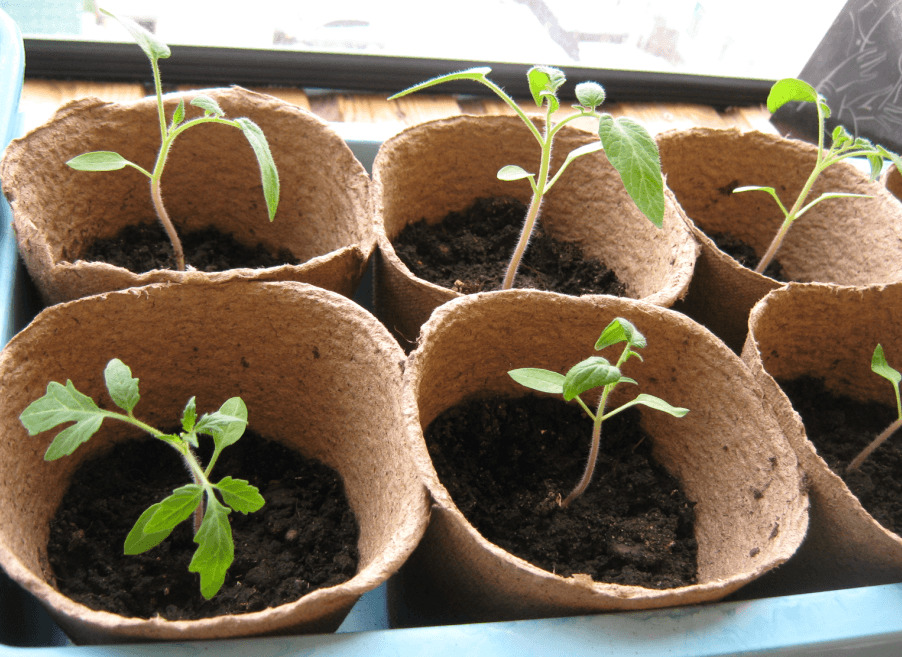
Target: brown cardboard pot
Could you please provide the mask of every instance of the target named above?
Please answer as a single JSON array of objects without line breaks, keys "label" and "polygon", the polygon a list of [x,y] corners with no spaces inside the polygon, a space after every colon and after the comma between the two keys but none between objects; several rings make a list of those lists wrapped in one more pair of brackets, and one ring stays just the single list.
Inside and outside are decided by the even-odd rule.
[{"label": "brown cardboard pot", "polygon": [[902,199],[902,175],[896,167],[892,166],[886,170],[882,176],[882,180],[889,191],[897,198]]},{"label": "brown cardboard pot", "polygon": [[[232,281],[221,283],[162,284],[94,296],[47,308],[0,353],[0,398],[2,402],[0,456],[4,465],[0,482],[0,564],[13,579],[38,598],[73,641],[99,643],[157,640],[192,640],[256,635],[334,631],[360,595],[382,583],[399,567],[420,538],[428,519],[428,497],[414,469],[401,416],[400,347],[371,315],[340,295],[304,284]],[[360,527],[358,573],[344,584],[311,592],[297,601],[258,612],[189,621],[131,618],[90,609],[62,595],[52,585],[45,558],[49,523],[70,478],[81,461],[109,446],[114,427],[106,426],[71,456],[49,463],[42,461],[51,434],[29,437],[17,418],[26,405],[43,394],[49,381],[71,379],[78,389],[96,399],[107,399],[102,380],[103,366],[114,356],[122,359],[140,380],[142,397],[137,414],[152,424],[171,422],[194,394],[199,408],[214,407],[231,396],[240,395],[248,405],[250,428],[331,466],[339,473]]]},{"label": "brown cardboard pot", "polygon": [[[762,255],[782,222],[782,216],[772,197],[762,192],[731,193],[734,188],[747,185],[773,185],[787,206],[793,202],[815,164],[816,147],[807,143],[758,132],[743,132],[733,129],[696,128],[668,132],[657,136],[663,170],[670,186],[690,221],[702,248],[687,296],[674,307],[706,326],[738,353],[746,336],[749,311],[759,299],[782,283],[743,267],[715,246],[708,234],[728,231]],[[870,194],[873,199],[835,199],[822,202],[796,222],[789,232],[777,257],[789,279],[802,282],[820,282],[853,285],[879,284],[902,280],[902,206],[878,183],[869,183],[867,175],[845,161],[824,171],[809,198],[813,199],[826,190]]]},{"label": "brown cardboard pot", "polygon": [[[109,264],[78,260],[95,239],[113,236],[126,225],[157,220],[151,203],[148,178],[130,167],[114,172],[90,173],[72,170],[64,162],[79,154],[97,150],[113,150],[150,170],[161,142],[155,97],[131,103],[110,103],[92,97],[66,104],[49,122],[8,146],[0,171],[3,189],[11,203],[19,251],[45,302],[54,303],[101,292],[166,281],[239,278],[304,281],[348,295],[352,294],[375,244],[368,205],[369,178],[346,144],[319,117],[278,99],[236,87],[166,95],[167,117],[181,98],[187,102],[201,92],[213,97],[231,119],[246,116],[255,121],[266,133],[281,179],[281,200],[274,222],[268,220],[256,159],[244,136],[232,127],[208,124],[194,127],[176,139],[164,173],[162,189],[168,211],[180,234],[212,225],[250,247],[259,243],[274,251],[286,247],[303,264],[255,269],[237,269],[212,273],[157,270],[138,274]],[[201,111],[189,105],[188,117]]]},{"label": "brown cardboard pot", "polygon": [[810,481],[811,513],[809,533],[798,553],[780,573],[796,591],[814,591],[902,581],[902,537],[884,528],[867,512],[839,476],[830,469],[806,435],[802,421],[774,379],[789,380],[806,375],[823,378],[829,390],[860,400],[877,400],[891,405],[895,404],[889,384],[869,370],[874,347],[880,342],[889,354],[902,352],[902,285],[856,287],[811,284],[794,284],[767,294],[752,310],[743,357],[758,381]]},{"label": "brown cardboard pot", "polygon": [[[528,204],[532,194],[528,181],[509,182],[496,179],[498,170],[506,164],[517,164],[529,171],[536,168],[541,153],[536,140],[516,116],[459,116],[416,125],[387,140],[378,151],[373,168],[373,207],[378,249],[375,270],[374,302],[376,313],[403,344],[410,347],[433,308],[462,294],[415,277],[396,255],[391,243],[406,226],[422,219],[435,224],[450,212],[463,210],[482,197],[513,197]],[[636,207],[624,189],[620,177],[601,152],[576,159],[544,199],[540,221],[547,232],[558,240],[577,243],[587,256],[597,258],[615,271],[630,295],[666,307],[685,294],[692,274],[698,248],[669,190],[663,228],[658,230]],[[573,148],[598,140],[597,135],[567,125],[556,137],[552,163],[553,172]]]},{"label": "brown cardboard pot", "polygon": [[433,468],[423,438],[418,445],[417,458],[434,501],[431,523],[422,542],[402,570],[397,597],[426,622],[468,622],[556,616],[616,610],[655,608],[712,601],[729,594],[789,558],[802,540],[807,522],[807,500],[798,463],[771,413],[765,408],[756,385],[741,361],[710,333],[681,314],[641,301],[608,297],[581,299],[531,289],[475,294],[444,304],[424,326],[420,344],[410,356],[405,373],[405,403],[411,430],[421,432],[439,413],[469,397],[494,394],[520,396],[525,392],[506,373],[516,367],[539,367],[561,372],[590,355],[601,330],[616,316],[628,318],[648,339],[642,362],[626,372],[640,381],[640,390],[692,410],[681,420],[655,411],[642,412],[642,427],[653,437],[655,458],[679,480],[687,496],[695,503],[698,552],[698,584],[661,590],[591,581],[587,576],[565,578],[539,568],[507,552],[483,538],[458,510]]}]

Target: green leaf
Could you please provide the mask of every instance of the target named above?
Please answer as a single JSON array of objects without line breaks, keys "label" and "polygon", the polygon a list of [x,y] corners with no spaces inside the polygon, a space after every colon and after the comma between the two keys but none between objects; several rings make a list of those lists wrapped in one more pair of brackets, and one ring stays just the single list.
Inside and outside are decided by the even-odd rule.
[{"label": "green leaf", "polygon": [[597,387],[618,383],[622,377],[620,370],[611,364],[603,357],[593,356],[573,366],[566,374],[563,386],[563,395],[565,400],[569,401],[582,393]]},{"label": "green leaf", "polygon": [[522,168],[516,165],[506,165],[499,170],[497,174],[497,178],[504,181],[514,181],[526,178],[532,178],[535,174],[529,173]]},{"label": "green leaf", "polygon": [[234,510],[246,514],[259,510],[265,503],[263,498],[256,487],[249,484],[248,480],[237,479],[227,476],[214,486],[220,491],[225,503]]},{"label": "green leaf", "polygon": [[234,559],[234,547],[231,530],[228,519],[229,510],[215,499],[212,495],[207,495],[207,507],[203,520],[194,540],[198,546],[189,565],[188,571],[200,574],[200,588],[202,595],[207,599],[212,598],[222,586],[227,571]]},{"label": "green leaf", "polygon": [[593,110],[605,102],[606,94],[604,88],[596,82],[588,81],[576,84],[575,91],[576,98],[580,105],[589,109]]},{"label": "green leaf", "polygon": [[171,56],[171,52],[168,46],[151,33],[132,20],[127,18],[119,16],[101,8],[101,12],[115,19],[123,25],[131,35],[134,40],[144,52],[148,58],[154,61],[158,59],[164,59]]},{"label": "green leaf", "polygon": [[111,398],[118,407],[128,412],[132,411],[140,399],[139,388],[139,379],[133,378],[130,368],[120,360],[115,358],[109,361],[104,371],[104,375],[106,386]]},{"label": "green leaf", "polygon": [[192,396],[184,408],[181,421],[183,430],[187,432],[192,432],[194,431],[197,418],[196,403],[196,398]]},{"label": "green leaf", "polygon": [[206,95],[199,95],[190,101],[191,105],[198,107],[204,111],[205,116],[209,117],[213,116],[221,119],[225,114],[220,105],[212,98]]},{"label": "green leaf", "polygon": [[536,105],[540,107],[547,101],[553,113],[559,108],[559,102],[557,98],[557,92],[566,80],[564,73],[560,69],[546,66],[533,66],[526,72],[530,91]]},{"label": "green leaf", "polygon": [[[771,113],[775,112],[786,103],[794,101],[815,103],[819,101],[819,95],[813,86],[806,82],[795,78],[786,78],[776,81],[770,91],[767,100],[767,105],[768,109]],[[829,116],[828,112],[825,116]]]},{"label": "green leaf", "polygon": [[388,100],[393,100],[429,87],[451,81],[466,79],[486,83],[488,74],[492,72],[490,67],[476,67],[436,77],[426,81],[407,88],[389,97]]},{"label": "green leaf", "polygon": [[635,405],[643,405],[669,414],[675,417],[684,417],[690,410],[680,407],[675,407],[663,400],[655,396],[643,393],[638,395],[635,399],[621,406],[604,417],[612,415]]},{"label": "green leaf", "polygon": [[247,425],[247,408],[241,397],[233,397],[225,402],[218,411],[202,416],[194,429],[197,433],[201,433],[213,436],[217,449],[221,449],[234,443],[242,436]]},{"label": "green leaf", "polygon": [[72,453],[82,444],[91,438],[102,425],[103,416],[93,416],[80,421],[75,424],[64,429],[55,437],[46,451],[44,457],[45,461],[52,461]]},{"label": "green leaf", "polygon": [[96,151],[79,155],[67,161],[66,164],[70,167],[76,170],[93,172],[110,171],[118,170],[133,164],[116,152],[108,151]]},{"label": "green leaf", "polygon": [[143,553],[159,544],[171,534],[172,529],[161,531],[154,533],[146,533],[144,530],[148,522],[154,515],[160,506],[160,504],[154,504],[143,512],[125,539],[123,552],[127,555],[134,555]]},{"label": "green leaf", "polygon": [[185,114],[185,108],[184,99],[180,99],[179,103],[174,111],[170,127],[170,129],[177,127],[184,120]]},{"label": "green leaf", "polygon": [[773,198],[783,213],[784,217],[788,217],[789,212],[780,199],[774,187],[760,186],[741,186],[743,187],[738,187],[732,190],[732,193],[742,193],[752,191],[758,191],[767,193]]},{"label": "green leaf", "polygon": [[271,153],[268,142],[262,130],[251,120],[247,118],[240,118],[236,121],[255,153],[260,168],[263,191],[267,206],[270,222],[274,219],[278,206],[280,194],[280,183],[277,168]]},{"label": "green leaf", "polygon": [[626,342],[631,347],[638,347],[643,348],[647,346],[647,342],[645,338],[632,323],[622,317],[618,317],[611,321],[607,327],[603,330],[595,345],[595,350],[600,350],[621,342]]},{"label": "green leaf", "polygon": [[870,182],[875,182],[882,172],[884,165],[884,160],[879,154],[869,154],[866,156],[869,163],[870,169],[870,176],[869,178]]},{"label": "green leaf", "polygon": [[519,368],[508,372],[509,376],[518,383],[528,388],[547,393],[556,394],[563,394],[563,384],[565,379],[564,375],[548,370],[537,368]]},{"label": "green leaf", "polygon": [[841,148],[853,139],[844,126],[838,124],[834,129],[832,135],[833,149],[835,150]]},{"label": "green leaf", "polygon": [[608,159],[619,173],[626,190],[641,212],[658,227],[662,227],[665,206],[663,180],[658,149],[655,141],[641,125],[629,118],[615,118],[607,114],[602,116],[599,122],[599,135]]},{"label": "green leaf", "polygon": [[20,420],[31,436],[55,427],[65,422],[73,422],[77,423],[60,432],[51,443],[44,456],[45,460],[53,460],[72,453],[75,449],[90,438],[99,429],[104,418],[110,414],[100,409],[91,398],[78,391],[68,379],[65,386],[57,382],[49,382],[45,395],[32,403],[21,413]]},{"label": "green leaf", "polygon": [[880,145],[876,146],[877,152],[886,159],[890,160],[900,173],[902,173],[902,157]]},{"label": "green leaf", "polygon": [[203,488],[196,484],[189,484],[174,490],[172,494],[154,506],[157,507],[155,512],[147,521],[142,530],[146,534],[156,534],[162,532],[169,533],[179,524],[188,518],[200,504],[203,498]]},{"label": "green leaf", "polygon": [[899,385],[902,380],[902,374],[898,371],[890,366],[886,359],[882,345],[878,344],[876,347],[872,356],[871,368],[873,372],[888,380],[895,385]]},{"label": "green leaf", "polygon": [[561,171],[573,161],[579,157],[593,153],[603,149],[603,147],[600,141],[598,142],[593,142],[576,148],[569,152],[565,160],[560,169]]}]

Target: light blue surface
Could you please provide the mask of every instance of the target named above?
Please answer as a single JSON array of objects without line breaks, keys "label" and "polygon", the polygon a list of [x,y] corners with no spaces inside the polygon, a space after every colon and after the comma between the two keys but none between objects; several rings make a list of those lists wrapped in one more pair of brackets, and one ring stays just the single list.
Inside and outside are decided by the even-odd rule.
[{"label": "light blue surface", "polygon": [[[24,72],[24,50],[21,36],[16,25],[6,13],[0,10],[0,137],[1,141],[0,145],[4,149],[11,139],[18,135],[20,124],[19,106]],[[13,334],[12,315],[12,304],[8,302],[12,297],[12,290],[14,285],[16,252],[15,243],[10,225],[11,217],[9,206],[4,197],[0,196],[0,302],[0,344],[5,344]]]},{"label": "light blue surface", "polygon": [[282,657],[308,655],[320,657],[358,656],[377,657],[399,656],[460,657],[464,655],[567,657],[662,657],[793,656],[806,655],[829,656],[883,657],[902,654],[902,584],[650,612],[637,612],[570,618],[378,631],[343,634],[228,641],[119,646],[48,648],[0,648],[1,657],[186,657],[204,655],[228,657]]}]

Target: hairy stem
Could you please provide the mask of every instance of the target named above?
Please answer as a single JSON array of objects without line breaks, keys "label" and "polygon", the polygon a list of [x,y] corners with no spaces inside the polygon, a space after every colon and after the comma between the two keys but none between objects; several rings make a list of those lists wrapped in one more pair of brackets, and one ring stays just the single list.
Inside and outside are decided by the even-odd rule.
[{"label": "hairy stem", "polygon": [[560,504],[561,508],[566,508],[585,491],[592,479],[596,465],[600,447],[602,424],[604,416],[604,410],[608,395],[613,387],[613,385],[604,387],[594,419],[592,437],[589,455],[583,475],[575,487]]},{"label": "hairy stem", "polygon": [[186,269],[185,258],[181,241],[165,208],[162,197],[160,185],[160,180],[158,177],[151,180],[151,195],[156,212],[161,223],[172,245],[176,261],[176,270],[183,271]]},{"label": "hairy stem", "polygon": [[[187,443],[182,440],[166,434],[136,418],[130,410],[127,415],[114,412],[109,412],[109,417],[127,422],[137,427],[168,444],[179,453],[186,468],[194,483],[204,488],[206,494],[212,494],[212,485],[206,473],[201,466],[191,448]],[[193,517],[194,534],[196,534],[200,527],[206,506],[202,500],[194,512]]]},{"label": "hairy stem", "polygon": [[882,432],[850,462],[846,469],[847,472],[851,472],[857,469],[867,458],[875,450],[881,445],[898,429],[902,426],[902,416],[900,416]]},{"label": "hairy stem", "polygon": [[541,142],[542,152],[540,167],[533,194],[519,239],[507,268],[501,290],[511,289],[524,254],[533,232],[545,191],[550,166],[552,130],[550,108],[545,123],[545,133]]},{"label": "hairy stem", "polygon": [[797,217],[815,182],[822,171],[826,168],[824,150],[824,123],[825,119],[822,107],[818,101],[816,105],[818,117],[818,141],[816,161],[815,166],[792,207],[785,216],[784,222],[755,269],[756,273],[762,274],[773,259],[776,253],[781,246],[785,237],[792,223]]}]

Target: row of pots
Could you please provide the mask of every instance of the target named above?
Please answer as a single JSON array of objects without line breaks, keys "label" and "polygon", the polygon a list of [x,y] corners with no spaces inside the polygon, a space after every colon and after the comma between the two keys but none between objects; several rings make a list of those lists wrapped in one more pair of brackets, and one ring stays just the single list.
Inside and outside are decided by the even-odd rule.
[{"label": "row of pots", "polygon": [[[27,502],[0,506],[0,526],[14,532],[0,541],[0,560],[7,572],[55,610],[56,618],[80,641],[227,636],[333,629],[358,595],[405,565],[394,583],[429,623],[519,618],[704,602],[722,597],[788,561],[775,576],[788,581],[793,568],[825,576],[827,588],[852,584],[831,578],[835,564],[872,563],[865,549],[842,547],[835,528],[850,523],[857,536],[882,532],[878,581],[898,576],[902,543],[851,502],[856,520],[839,520],[842,495],[825,492],[829,478],[773,378],[776,358],[805,363],[788,348],[770,347],[767,321],[789,322],[798,296],[833,299],[849,321],[865,321],[875,302],[870,330],[891,349],[899,286],[858,288],[805,284],[787,286],[730,265],[702,231],[732,229],[759,249],[774,214],[729,192],[738,185],[772,182],[778,172],[788,189],[801,185],[812,148],[765,135],[700,130],[664,135],[658,141],[670,188],[663,231],[639,217],[603,157],[578,159],[546,201],[547,231],[607,261],[623,279],[633,300],[517,290],[463,296],[414,278],[393,252],[391,241],[405,225],[422,218],[432,221],[485,195],[528,196],[529,186],[497,182],[494,173],[506,163],[535,160],[534,144],[510,117],[455,118],[415,127],[386,142],[375,163],[372,182],[344,145],[323,124],[299,110],[239,89],[214,92],[228,114],[251,116],[266,132],[282,176],[283,208],[272,225],[260,218],[234,220],[235,235],[288,247],[308,263],[295,267],[215,273],[153,272],[113,283],[118,267],[69,261],[78,247],[50,246],[41,234],[75,235],[77,244],[118,229],[80,216],[82,207],[105,217],[104,204],[121,210],[121,223],[150,211],[139,184],[110,174],[74,209],[70,199],[91,182],[61,164],[70,156],[104,145],[138,161],[152,157],[152,142],[110,127],[119,107],[88,100],[63,109],[57,119],[82,140],[70,146],[46,126],[10,147],[1,174],[13,207],[22,255],[47,302],[103,293],[45,309],[0,355],[0,397],[4,398],[3,486]],[[111,357],[123,358],[158,394],[151,414],[166,413],[188,396],[241,394],[267,431],[339,470],[361,527],[361,567],[351,581],[265,612],[195,622],[139,621],[91,611],[64,598],[46,582],[46,525],[63,492],[50,482],[65,482],[85,456],[46,466],[41,439],[27,437],[17,416],[50,380],[72,379],[84,391],[97,394],[97,374]],[[486,541],[462,516],[429,461],[422,430],[442,411],[475,394],[520,394],[505,372],[516,366],[566,371],[614,316],[627,317],[649,338],[642,389],[693,410],[682,420],[643,413],[643,426],[654,439],[655,457],[680,480],[695,505],[699,583],[667,591],[554,576]],[[901,280],[902,208],[882,187],[869,185],[872,198],[831,217],[811,214],[804,222],[823,226],[832,250],[804,265],[805,247],[823,240],[800,224],[787,240],[785,266],[793,277],[850,285]],[[201,181],[213,178],[254,208],[260,189],[246,158],[208,154],[202,167],[169,165],[180,173],[163,182],[174,215],[191,214],[198,227],[225,212],[222,199],[199,204]],[[374,302],[382,324],[335,292],[350,294],[376,244]],[[851,167],[837,167],[831,188],[860,189],[867,180]],[[187,158],[189,147],[239,149],[223,135],[206,135],[172,155]],[[33,174],[52,163],[47,179],[57,215],[36,191]],[[560,154],[593,138],[575,130],[560,134]],[[105,121],[99,142],[86,139],[99,115]],[[746,341],[749,311],[760,297],[778,287],[752,314],[752,329]],[[272,388],[290,388],[291,401],[271,399]],[[743,170],[730,159],[747,151],[752,168]],[[295,152],[309,145],[321,157],[313,162]],[[849,351],[868,349],[856,336],[849,331]],[[810,478],[812,505],[810,538],[803,544],[808,518]],[[693,199],[696,188],[716,191],[713,199]],[[168,372],[177,367],[188,374],[174,385]],[[338,210],[324,209],[322,201],[341,196]],[[805,560],[806,547],[817,542],[818,558]],[[873,583],[862,565],[854,583]],[[41,261],[59,261],[42,274],[35,273]],[[74,292],[77,278],[90,282],[86,292]],[[335,161],[324,156],[328,146],[339,149]],[[152,103],[136,105],[150,116]]]}]

